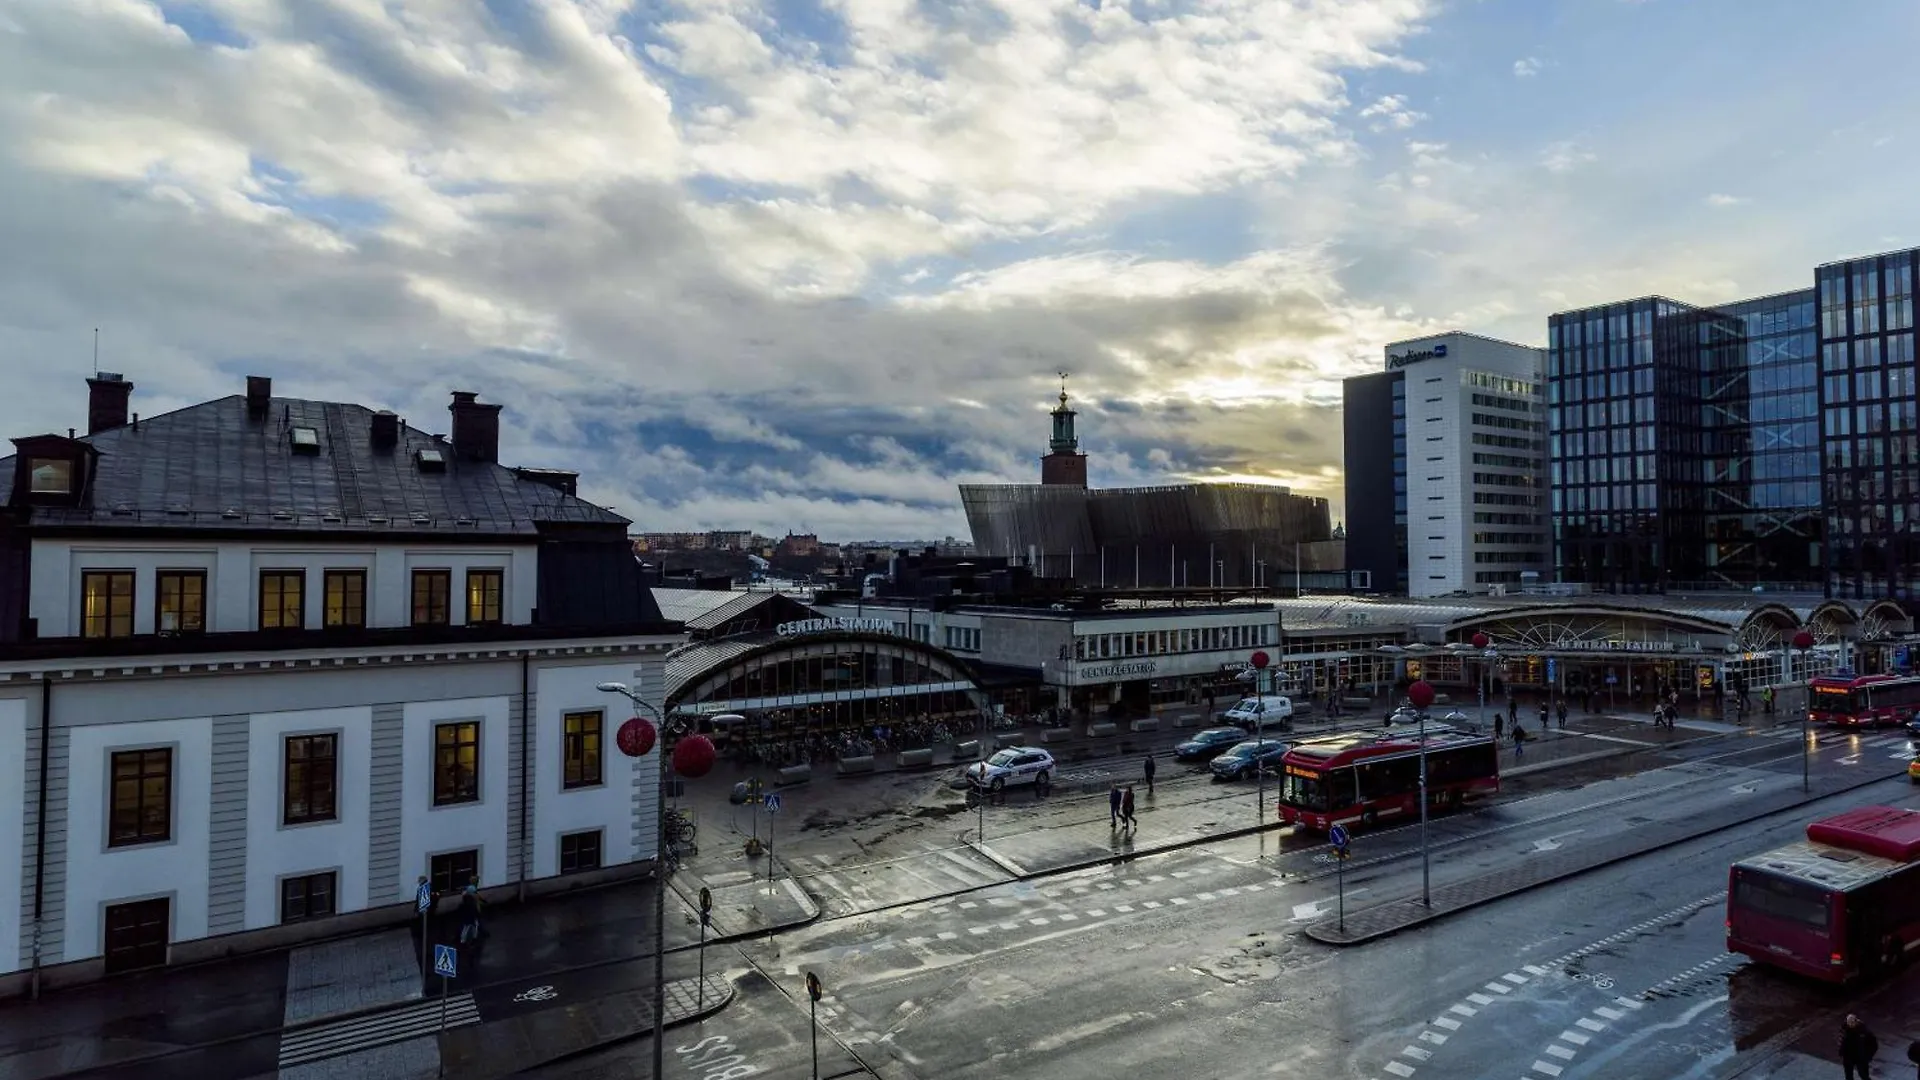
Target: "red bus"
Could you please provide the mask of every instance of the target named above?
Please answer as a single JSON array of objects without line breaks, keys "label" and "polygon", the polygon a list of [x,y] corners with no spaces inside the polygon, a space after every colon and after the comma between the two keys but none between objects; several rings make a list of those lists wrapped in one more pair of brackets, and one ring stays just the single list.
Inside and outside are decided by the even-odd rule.
[{"label": "red bus", "polygon": [[[1370,826],[1385,818],[1419,814],[1420,739],[1414,735],[1383,735],[1355,732],[1302,741],[1283,756],[1278,812],[1282,821],[1325,832],[1333,825],[1357,822]],[[1437,806],[1456,806],[1467,799],[1499,792],[1497,746],[1492,738],[1456,732],[1429,734],[1426,739],[1429,802]]]},{"label": "red bus", "polygon": [[1920,946],[1920,810],[1878,806],[1860,808],[1809,824],[1806,839],[1732,865],[1728,893],[1727,948],[1758,961],[1827,982],[1842,983],[1894,969]]},{"label": "red bus", "polygon": [[1842,726],[1897,725],[1911,719],[1920,707],[1920,677],[1879,674],[1863,676],[1819,676],[1811,680],[1811,721]]}]

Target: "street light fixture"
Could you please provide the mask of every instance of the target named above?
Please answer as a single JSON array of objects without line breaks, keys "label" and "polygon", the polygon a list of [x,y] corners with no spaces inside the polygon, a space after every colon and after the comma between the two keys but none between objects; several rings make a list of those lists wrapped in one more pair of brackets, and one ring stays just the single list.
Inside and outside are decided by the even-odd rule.
[{"label": "street light fixture", "polygon": [[1481,655],[1479,686],[1479,724],[1482,731],[1486,730],[1485,711],[1488,694],[1488,664],[1492,654],[1490,647],[1491,639],[1485,632],[1475,632],[1471,639],[1472,648]]},{"label": "street light fixture", "polygon": [[[667,806],[665,798],[669,774],[669,757],[665,743],[668,735],[678,739],[673,756],[683,773],[694,778],[704,775],[713,762],[713,744],[701,734],[679,739],[691,731],[691,725],[679,720],[670,721],[623,682],[600,682],[595,688],[600,692],[621,695],[654,717],[659,729],[656,834],[654,926],[654,1022],[652,1058],[654,1080],[664,1078],[664,1019],[665,1009],[664,976],[666,889],[664,862],[667,839]],[[623,754],[637,758],[656,748],[655,727],[637,716],[627,721],[618,731],[616,740]]]},{"label": "street light fixture", "polygon": [[1423,679],[1412,683],[1408,689],[1408,699],[1417,711],[1419,727],[1419,777],[1422,874],[1422,903],[1430,908],[1430,875],[1427,828],[1428,824],[1428,783],[1426,729],[1427,711],[1436,696],[1433,686]]},{"label": "street light fixture", "polygon": [[1805,628],[1795,633],[1791,641],[1792,646],[1801,652],[1803,679],[1806,685],[1805,702],[1802,711],[1802,736],[1801,741],[1803,760],[1803,794],[1810,793],[1810,765],[1809,726],[1811,706],[1812,680],[1813,676],[1810,661],[1810,651],[1815,643],[1815,636]]}]

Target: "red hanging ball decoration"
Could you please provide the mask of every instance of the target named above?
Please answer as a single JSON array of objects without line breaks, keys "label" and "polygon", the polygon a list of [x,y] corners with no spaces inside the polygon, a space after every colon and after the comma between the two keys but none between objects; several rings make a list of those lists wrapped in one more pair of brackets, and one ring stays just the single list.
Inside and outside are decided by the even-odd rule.
[{"label": "red hanging ball decoration", "polygon": [[1491,640],[1488,635],[1483,632],[1476,632],[1471,639],[1471,643],[1475,649],[1483,650],[1487,648]]},{"label": "red hanging ball decoration", "polygon": [[1796,649],[1805,650],[1812,648],[1815,643],[1815,638],[1813,634],[1803,629],[1794,634],[1791,645]]},{"label": "red hanging ball decoration", "polygon": [[656,743],[657,733],[655,726],[647,719],[636,716],[623,723],[616,732],[616,742],[619,749],[626,756],[636,758],[644,756],[652,750]]},{"label": "red hanging ball decoration", "polygon": [[1250,663],[1256,669],[1263,670],[1270,664],[1270,656],[1264,651],[1255,651],[1250,658]]},{"label": "red hanging ball decoration", "polygon": [[1424,710],[1430,707],[1435,697],[1435,691],[1431,684],[1424,680],[1419,680],[1410,685],[1407,692],[1408,699],[1416,709]]},{"label": "red hanging ball decoration", "polygon": [[705,735],[694,734],[681,739],[675,745],[672,755],[673,767],[678,775],[695,779],[705,776],[711,769],[716,759],[716,750],[711,740]]}]

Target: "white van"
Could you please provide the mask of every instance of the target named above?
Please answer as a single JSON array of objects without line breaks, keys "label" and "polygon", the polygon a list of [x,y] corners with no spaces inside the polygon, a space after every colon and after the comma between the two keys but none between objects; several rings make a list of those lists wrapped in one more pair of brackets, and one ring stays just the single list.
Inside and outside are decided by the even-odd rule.
[{"label": "white van", "polygon": [[1245,697],[1221,715],[1225,722],[1237,725],[1250,731],[1258,730],[1264,725],[1285,727],[1290,725],[1293,709],[1290,698],[1278,694]]}]

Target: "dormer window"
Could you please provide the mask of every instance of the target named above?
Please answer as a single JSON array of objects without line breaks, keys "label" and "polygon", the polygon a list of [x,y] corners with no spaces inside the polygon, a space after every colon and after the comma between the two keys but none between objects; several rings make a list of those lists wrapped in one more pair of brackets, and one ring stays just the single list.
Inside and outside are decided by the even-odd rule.
[{"label": "dormer window", "polygon": [[419,470],[424,473],[431,472],[444,472],[446,467],[446,460],[442,450],[435,448],[422,448],[416,451],[416,457]]},{"label": "dormer window", "polygon": [[297,454],[317,455],[319,451],[319,435],[315,428],[303,426],[296,426],[291,429],[290,439],[292,451]]},{"label": "dormer window", "polygon": [[29,494],[71,495],[73,487],[73,463],[70,459],[58,458],[32,458],[29,462]]}]

